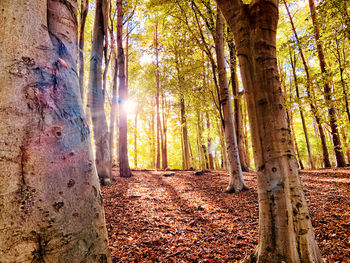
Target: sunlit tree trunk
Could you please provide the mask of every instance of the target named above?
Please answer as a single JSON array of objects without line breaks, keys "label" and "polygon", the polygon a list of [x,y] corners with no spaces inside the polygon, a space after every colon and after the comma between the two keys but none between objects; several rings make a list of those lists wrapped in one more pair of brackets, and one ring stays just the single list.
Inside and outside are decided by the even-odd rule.
[{"label": "sunlit tree trunk", "polygon": [[160,81],[159,60],[158,39],[158,19],[157,17],[155,28],[155,43],[156,63],[156,105],[157,125],[157,153],[156,168],[160,170],[161,164],[161,150],[163,147],[163,140],[161,128],[160,106],[160,100],[159,102],[160,96]]},{"label": "sunlit tree trunk", "polygon": [[114,68],[113,77],[112,96],[111,110],[110,119],[110,126],[109,137],[110,155],[111,155],[110,159],[113,165],[114,151],[115,147],[114,143],[116,118],[117,104],[117,89],[118,69],[118,64],[117,57],[115,53],[115,50],[113,50],[114,54],[113,53],[114,59]]},{"label": "sunlit tree trunk", "polygon": [[0,182],[0,262],[67,262],[78,263],[83,259],[87,262],[110,262],[102,199],[91,148],[90,132],[84,115],[77,73],[78,50],[77,1],[72,0],[59,2],[52,0],[40,1],[0,0],[0,45],[2,49],[0,53]]},{"label": "sunlit tree trunk", "polygon": [[236,131],[236,135],[237,141],[240,160],[242,171],[249,172],[249,167],[246,163],[243,134],[241,105],[241,99],[239,93],[239,87],[237,77],[237,67],[236,54],[233,39],[232,33],[228,30],[228,38],[227,42],[229,48],[230,58],[231,83],[234,100],[234,118]]},{"label": "sunlit tree trunk", "polygon": [[134,123],[135,127],[134,134],[134,165],[136,169],[138,166],[138,159],[137,161],[138,157],[137,144],[138,125],[137,120],[138,122],[138,114],[139,108],[137,107],[135,114]]},{"label": "sunlit tree trunk", "polygon": [[207,110],[206,115],[206,120],[208,132],[208,153],[209,165],[209,169],[212,170],[214,169],[213,155],[212,152],[212,140],[210,136],[210,122],[209,113]]},{"label": "sunlit tree trunk", "polygon": [[162,167],[163,169],[167,169],[168,167],[167,148],[167,117],[168,113],[167,112],[168,110],[166,104],[166,99],[164,93],[164,91],[162,91],[162,120],[163,124],[162,129],[163,138],[162,149]]},{"label": "sunlit tree trunk", "polygon": [[225,169],[227,169],[228,165],[227,162],[227,155],[225,139],[224,136],[225,138],[223,127],[220,122],[219,120],[217,123],[217,128],[220,140],[222,160],[223,166],[222,168]]},{"label": "sunlit tree trunk", "polygon": [[102,66],[104,46],[103,44],[107,26],[107,19],[104,17],[107,16],[107,4],[106,0],[97,0],[96,3],[95,20],[94,25],[92,47],[90,65],[89,88],[89,95],[90,99],[89,104],[93,126],[96,157],[95,155],[96,167],[101,183],[105,185],[110,183],[111,179],[111,166],[109,142],[108,129],[104,106],[104,91],[102,87]]},{"label": "sunlit tree trunk", "polygon": [[278,19],[278,0],[254,0],[249,4],[244,4],[239,0],[217,0],[218,5],[225,16],[234,35],[240,67],[246,93],[250,124],[252,134],[254,155],[257,171],[259,206],[259,243],[253,254],[246,258],[244,262],[286,262],[290,263],[297,262],[323,262],[315,239],[307,206],[301,186],[297,163],[294,153],[290,129],[283,101],[277,66],[276,51],[276,35]]},{"label": "sunlit tree trunk", "polygon": [[317,17],[315,5],[313,0],[309,0],[309,5],[315,34],[315,38],[318,55],[321,70],[324,80],[324,94],[326,103],[330,104],[328,107],[328,111],[331,130],[333,145],[338,167],[345,167],[346,165],[345,159],[342,150],[340,138],[338,130],[337,119],[334,105],[332,97],[332,92],[327,75],[328,74],[326,66],[325,58],[322,44],[320,40],[320,35]]},{"label": "sunlit tree trunk", "polygon": [[[291,136],[292,136],[294,143],[294,145],[297,155],[300,169],[304,169],[304,167],[301,157],[295,133],[293,123],[293,114],[290,110],[289,114],[290,118],[291,133],[292,132]],[[314,169],[313,167],[312,169]]]},{"label": "sunlit tree trunk", "polygon": [[184,162],[183,160],[184,166],[184,170],[188,170],[190,167],[191,166],[190,161],[190,156],[189,147],[188,134],[185,108],[185,104],[183,95],[181,93],[180,98],[181,124],[182,129],[183,145],[183,154]]},{"label": "sunlit tree trunk", "polygon": [[[311,169],[315,169],[315,166],[312,154],[311,145],[309,139],[308,133],[305,120],[304,114],[299,102],[298,103],[299,111],[302,123],[305,139],[306,144],[307,148],[310,165]],[[294,80],[296,95],[299,101],[300,101],[299,85],[298,80],[296,73],[296,59],[294,55],[294,59],[291,53],[290,54],[290,58]],[[299,160],[299,164],[301,161],[300,156],[298,156]],[[295,144],[296,142],[296,138],[294,136],[295,140]],[[297,154],[299,152],[298,148],[297,150]],[[296,148],[297,148],[297,144],[296,143]]]},{"label": "sunlit tree trunk", "polygon": [[199,109],[197,112],[197,121],[198,139],[198,149],[200,160],[200,165],[202,170],[206,169],[205,159],[204,155],[203,146],[203,131],[201,115]]},{"label": "sunlit tree trunk", "polygon": [[227,156],[227,163],[230,176],[230,180],[226,192],[232,193],[241,191],[247,188],[245,185],[242,173],[238,149],[235,126],[233,118],[232,106],[231,99],[229,93],[229,89],[225,65],[224,47],[223,26],[223,18],[220,12],[218,12],[216,23],[216,28],[215,47],[217,59],[220,93],[220,102],[223,113],[223,127],[225,139]]},{"label": "sunlit tree trunk", "polygon": [[[317,104],[314,102],[310,101],[310,105],[311,111],[317,124],[317,127],[319,131],[319,134],[321,141],[323,156],[323,161],[324,165],[326,168],[331,167],[327,145],[325,136],[320,117],[317,110]],[[311,80],[308,65],[307,65],[302,46],[295,28],[294,23],[287,4],[285,0],[283,0],[284,4],[290,20],[290,22],[295,38],[303,64],[306,75],[307,81],[306,86],[307,94],[309,98],[314,100],[315,102],[315,98],[311,96]]]},{"label": "sunlit tree trunk", "polygon": [[151,132],[151,151],[150,149],[151,157],[151,167],[152,169],[156,168],[156,158],[155,154],[156,150],[156,146],[155,129],[155,112],[154,108],[155,108],[154,102],[152,99],[151,108],[152,106],[151,115],[151,128],[150,126]]},{"label": "sunlit tree trunk", "polygon": [[81,0],[80,9],[80,17],[79,38],[79,80],[80,92],[83,103],[84,103],[84,70],[85,72],[84,63],[84,56],[85,36],[85,28],[86,20],[89,8],[89,0]]},{"label": "sunlit tree trunk", "polygon": [[118,14],[117,31],[117,39],[118,61],[118,75],[119,87],[118,91],[119,99],[119,160],[120,177],[128,177],[132,176],[131,170],[130,170],[128,157],[127,136],[127,114],[126,110],[124,106],[128,98],[128,91],[126,86],[125,67],[125,59],[123,45],[122,41],[123,39],[123,11],[122,9],[123,5],[122,0],[117,0],[117,10]]}]

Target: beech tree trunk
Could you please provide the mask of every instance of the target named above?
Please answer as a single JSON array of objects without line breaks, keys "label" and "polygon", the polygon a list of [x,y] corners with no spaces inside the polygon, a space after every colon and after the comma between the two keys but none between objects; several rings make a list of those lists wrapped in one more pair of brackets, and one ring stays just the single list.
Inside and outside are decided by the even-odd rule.
[{"label": "beech tree trunk", "polygon": [[1,262],[82,262],[110,262],[102,199],[91,148],[90,132],[84,115],[77,74],[78,48],[77,1],[36,1],[0,0],[0,44],[2,48],[0,55],[0,184],[0,252]]},{"label": "beech tree trunk", "polygon": [[328,78],[326,77],[328,73],[327,72],[325,58],[322,44],[320,41],[320,35],[317,17],[315,5],[313,0],[309,0],[309,5],[311,13],[315,35],[316,46],[317,48],[321,71],[324,79],[324,94],[326,103],[329,103],[328,110],[330,124],[333,144],[338,167],[345,167],[346,165],[345,158],[342,150],[340,137],[339,135],[337,121],[336,113],[332,97],[332,91],[329,82]]},{"label": "beech tree trunk", "polygon": [[167,169],[168,168],[167,149],[167,111],[166,100],[164,96],[164,92],[162,90],[162,120],[163,124],[162,131],[163,136],[162,151],[162,167],[163,169]]},{"label": "beech tree trunk", "polygon": [[228,44],[230,55],[230,62],[231,80],[232,90],[234,98],[234,118],[236,131],[236,135],[237,141],[240,160],[242,171],[247,172],[249,171],[249,167],[246,163],[245,151],[244,147],[243,128],[241,108],[241,99],[239,93],[239,87],[237,79],[237,67],[236,54],[232,34],[228,29]]},{"label": "beech tree trunk", "polygon": [[137,144],[137,137],[138,129],[137,131],[138,126],[137,124],[138,116],[138,107],[135,113],[135,117],[134,122],[135,126],[134,135],[134,165],[136,169],[138,167],[138,163],[137,161],[138,157]]},{"label": "beech tree trunk", "polygon": [[[312,153],[311,146],[309,139],[308,133],[305,120],[304,114],[302,109],[299,103],[298,102],[299,111],[302,123],[305,139],[306,144],[308,153],[309,161],[311,169],[315,169],[315,166]],[[298,100],[300,100],[300,97],[298,79],[296,73],[296,59],[294,54],[294,59],[291,53],[290,54],[290,58],[294,80],[295,87]],[[295,136],[294,135],[296,148],[298,148],[297,147],[296,140]],[[300,155],[299,156],[298,154],[299,162],[301,162]],[[299,154],[299,150],[297,149],[297,152]]]},{"label": "beech tree trunk", "polygon": [[217,0],[218,5],[228,22],[234,35],[242,76],[246,93],[253,144],[253,149],[257,173],[259,201],[259,243],[254,253],[245,259],[246,262],[286,262],[290,263],[299,262],[323,262],[315,239],[306,201],[302,189],[296,160],[292,143],[290,127],[284,105],[277,66],[276,51],[276,36],[278,17],[278,0],[254,0],[248,5],[239,0]]},{"label": "beech tree trunk", "polygon": [[212,152],[212,140],[210,136],[210,120],[208,110],[206,113],[206,118],[208,133],[208,153],[209,165],[209,169],[212,170],[214,169],[213,155]]},{"label": "beech tree trunk", "polygon": [[[310,105],[311,111],[315,119],[319,132],[319,134],[321,141],[323,156],[323,161],[325,168],[331,167],[327,145],[325,136],[320,117],[319,116],[317,109],[317,104],[310,101]],[[299,38],[295,28],[294,23],[287,4],[285,0],[283,0],[284,2],[285,7],[289,17],[291,25],[301,57],[305,71],[307,80],[306,86],[307,94],[310,99],[312,98],[314,99],[316,98],[312,97],[311,90],[311,80],[309,70]]]},{"label": "beech tree trunk", "polygon": [[118,63],[117,56],[115,52],[114,48],[112,48],[112,52],[114,52],[113,57],[114,55],[114,69],[113,76],[112,97],[112,102],[111,109],[110,122],[109,139],[110,153],[111,167],[112,169],[113,162],[115,145],[114,144],[116,118],[117,104],[117,90],[118,70]]},{"label": "beech tree trunk", "polygon": [[151,128],[150,126],[151,132],[151,148],[150,152],[151,156],[151,167],[152,169],[156,168],[156,158],[155,154],[156,150],[155,151],[156,146],[155,131],[155,117],[154,102],[152,99],[151,107],[152,105],[151,116]]},{"label": "beech tree trunk", "polygon": [[161,165],[161,149],[163,145],[163,141],[161,127],[160,106],[159,98],[160,96],[160,82],[159,61],[158,40],[158,17],[156,21],[155,36],[155,43],[156,63],[156,105],[157,125],[157,152],[156,169],[160,169]]},{"label": "beech tree trunk", "polygon": [[201,115],[199,109],[197,112],[197,124],[198,136],[197,140],[198,144],[198,149],[200,160],[200,165],[202,170],[206,169],[206,165],[205,161],[203,145],[203,131]]},{"label": "beech tree trunk", "polygon": [[227,188],[226,187],[226,192],[231,193],[236,193],[248,188],[245,185],[242,172],[239,155],[237,142],[235,125],[233,120],[233,116],[231,99],[229,93],[229,89],[225,65],[224,47],[223,26],[223,18],[219,10],[217,15],[216,26],[215,48],[216,52],[217,60],[219,81],[220,93],[220,102],[223,113],[223,126],[226,145],[227,158],[228,162],[227,163],[230,176],[229,184]]},{"label": "beech tree trunk", "polygon": [[84,105],[84,69],[85,71],[84,64],[84,56],[85,36],[85,28],[86,20],[89,8],[89,0],[81,0],[80,20],[79,35],[79,82],[81,98]]},{"label": "beech tree trunk", "polygon": [[185,113],[185,105],[183,96],[182,93],[180,97],[181,117],[182,136],[183,140],[183,168],[184,170],[188,170],[190,167],[190,154],[189,149],[188,134],[186,118]]},{"label": "beech tree trunk", "polygon": [[92,48],[91,54],[90,69],[89,84],[90,100],[89,104],[93,126],[96,156],[95,157],[97,171],[102,185],[109,185],[111,181],[111,166],[108,129],[104,106],[104,91],[102,88],[102,66],[104,46],[103,44],[107,26],[106,16],[107,16],[107,0],[97,0],[96,5],[95,20],[94,24]]},{"label": "beech tree trunk", "polygon": [[120,177],[128,177],[132,176],[131,170],[130,170],[128,157],[127,136],[127,113],[124,106],[128,98],[128,91],[126,86],[125,67],[125,59],[123,45],[122,41],[123,39],[123,6],[122,0],[117,0],[117,11],[118,15],[117,30],[117,39],[118,61],[118,73],[119,87],[118,91],[119,99],[119,161]]}]

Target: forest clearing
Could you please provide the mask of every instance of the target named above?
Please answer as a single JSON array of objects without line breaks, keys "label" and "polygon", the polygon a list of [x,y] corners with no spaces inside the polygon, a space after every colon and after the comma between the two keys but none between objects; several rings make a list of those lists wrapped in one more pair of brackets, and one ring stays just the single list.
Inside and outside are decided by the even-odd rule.
[{"label": "forest clearing", "polygon": [[[258,224],[258,210],[257,193],[255,173],[243,173],[249,190],[233,195],[223,192],[229,174],[222,171],[206,171],[202,174],[196,176],[196,171],[133,171],[135,176],[127,179],[118,177],[116,181],[111,186],[102,188],[105,201],[105,211],[113,262],[238,262],[251,253],[257,244]],[[326,262],[340,262],[345,263],[350,261],[350,168],[340,169],[306,170],[301,172],[303,186],[315,230],[315,234],[324,258]]]},{"label": "forest clearing", "polygon": [[350,6],[347,0],[0,0],[0,263],[85,263],[148,262],[341,263],[350,262],[350,188]]}]

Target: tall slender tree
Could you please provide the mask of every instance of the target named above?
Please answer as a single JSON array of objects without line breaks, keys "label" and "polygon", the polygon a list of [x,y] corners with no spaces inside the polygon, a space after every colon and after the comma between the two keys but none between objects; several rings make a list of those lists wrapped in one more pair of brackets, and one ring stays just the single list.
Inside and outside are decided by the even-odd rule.
[{"label": "tall slender tree", "polygon": [[317,15],[314,0],[309,0],[309,5],[314,28],[315,38],[318,56],[321,71],[323,78],[324,92],[325,100],[328,106],[329,121],[330,123],[333,145],[338,167],[345,167],[346,165],[344,154],[342,150],[340,136],[338,130],[337,118],[334,104],[332,96],[332,92],[327,75],[328,75],[325,58],[323,46],[320,39],[320,34]]},{"label": "tall slender tree", "polygon": [[85,65],[84,58],[85,37],[85,26],[89,8],[89,0],[81,0],[80,9],[80,17],[79,38],[79,82],[81,97],[84,102],[84,74],[85,70],[84,63]]},{"label": "tall slender tree", "polygon": [[298,171],[298,167],[293,148],[290,128],[284,105],[277,66],[276,51],[276,36],[278,17],[278,0],[254,0],[245,5],[241,0],[216,0],[220,8],[228,22],[234,35],[240,66],[243,81],[246,92],[249,116],[252,134],[254,158],[257,169],[259,204],[259,244],[256,250],[244,261],[249,262],[321,262],[321,256],[315,239],[306,201],[302,190]]},{"label": "tall slender tree", "polygon": [[125,58],[123,46],[123,0],[117,0],[117,12],[118,16],[117,27],[117,39],[118,61],[118,73],[119,87],[118,91],[119,99],[119,154],[119,161],[120,177],[128,177],[132,176],[131,170],[130,170],[128,157],[127,136],[127,113],[125,108],[125,104],[128,98],[128,91],[126,86],[125,67]]},{"label": "tall slender tree", "polygon": [[225,65],[223,28],[223,24],[224,20],[220,11],[218,11],[216,22],[216,26],[215,47],[217,59],[218,72],[220,91],[220,102],[223,113],[223,121],[222,126],[223,126],[227,156],[230,178],[228,187],[226,188],[226,192],[232,193],[241,191],[247,188],[244,182],[240,161],[238,148],[236,135],[236,131],[234,122],[233,118],[232,105],[230,96],[226,70]]},{"label": "tall slender tree", "polygon": [[109,140],[107,123],[104,106],[105,98],[105,91],[102,87],[102,66],[104,47],[104,40],[107,33],[108,13],[108,5],[107,0],[97,0],[96,3],[95,19],[94,24],[90,65],[89,88],[89,100],[88,105],[90,109],[93,126],[95,146],[95,158],[98,175],[102,184],[105,185],[110,184],[112,175],[111,172],[111,166]]},{"label": "tall slender tree", "polygon": [[0,44],[2,48],[0,55],[0,150],[0,205],[1,209],[0,222],[0,262],[79,262],[83,259],[87,262],[110,262],[102,201],[99,183],[93,159],[89,129],[84,114],[80,96],[79,81],[76,73],[78,69],[77,1],[56,1],[52,0],[40,1],[1,0],[0,5]]}]

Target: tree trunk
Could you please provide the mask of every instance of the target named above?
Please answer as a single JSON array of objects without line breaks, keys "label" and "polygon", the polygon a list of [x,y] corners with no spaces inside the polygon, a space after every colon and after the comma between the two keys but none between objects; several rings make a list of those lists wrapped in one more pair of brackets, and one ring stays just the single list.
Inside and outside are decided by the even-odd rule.
[{"label": "tree trunk", "polygon": [[182,138],[183,136],[183,156],[184,170],[188,170],[190,167],[190,154],[189,149],[188,134],[186,118],[185,113],[185,105],[183,96],[181,93],[180,98],[181,116]]},{"label": "tree trunk", "polygon": [[158,17],[156,21],[155,38],[155,43],[156,63],[156,100],[157,128],[157,158],[156,169],[160,169],[161,163],[161,149],[163,145],[163,141],[161,127],[160,106],[159,98],[160,96],[160,82],[159,61],[158,40]]},{"label": "tree trunk", "polygon": [[104,106],[104,92],[102,88],[102,68],[103,52],[104,48],[103,44],[107,26],[105,17],[107,14],[107,2],[104,0],[97,0],[96,2],[95,23],[94,21],[93,39],[90,66],[89,89],[91,101],[90,109],[93,126],[96,156],[95,157],[97,171],[101,182],[104,185],[110,184],[111,180],[111,166],[109,142],[108,129]]},{"label": "tree trunk", "polygon": [[345,167],[346,165],[345,159],[344,155],[342,151],[341,142],[338,130],[337,119],[333,101],[332,96],[332,91],[330,87],[328,78],[326,77],[328,73],[326,67],[325,57],[324,55],[322,43],[320,41],[320,35],[315,5],[313,0],[309,0],[309,5],[311,13],[315,35],[315,39],[318,53],[318,56],[320,64],[321,72],[324,78],[324,94],[326,103],[329,103],[328,111],[329,117],[332,136],[333,145],[338,167]]},{"label": "tree trunk", "polygon": [[123,46],[122,42],[123,36],[123,19],[122,0],[117,0],[117,10],[118,14],[117,31],[117,38],[118,60],[118,72],[119,88],[118,92],[119,98],[119,161],[120,177],[128,177],[132,176],[131,170],[130,170],[128,157],[127,136],[127,113],[124,106],[128,98],[128,91],[126,86],[125,67],[125,59]]},{"label": "tree trunk", "polygon": [[[294,60],[292,55],[290,52],[290,60],[291,62],[293,75],[297,98],[298,98],[298,105],[301,119],[307,148],[309,160],[311,168],[311,169],[315,169],[315,166],[312,154],[312,152],[307,129],[304,114],[300,104],[300,97],[298,79],[296,73],[296,59],[294,55]],[[300,156],[298,156],[299,160],[300,163],[301,161]],[[294,135],[295,141],[296,144],[296,139]]]},{"label": "tree trunk", "polygon": [[137,107],[135,114],[134,125],[135,123],[134,139],[134,165],[136,169],[138,167],[137,158],[138,160],[137,144],[137,137],[138,129],[137,131],[138,125],[137,127],[138,113],[138,109]]},{"label": "tree trunk", "polygon": [[167,149],[167,112],[166,101],[164,95],[164,91],[162,91],[162,114],[163,128],[162,132],[163,136],[162,151],[162,167],[163,169],[167,169],[168,168]]},{"label": "tree trunk", "polygon": [[[321,141],[323,155],[323,159],[324,165],[326,168],[331,167],[328,150],[323,128],[321,122],[317,109],[317,104],[310,101],[310,105],[311,111],[315,119],[318,128]],[[295,28],[294,23],[287,4],[285,0],[283,0],[284,2],[285,7],[289,17],[291,25],[296,41],[300,54],[302,60],[306,75],[307,81],[306,90],[307,88],[307,94],[310,99],[312,98],[311,91],[311,80],[309,72],[309,70],[299,38]],[[313,99],[315,100],[314,96]]]},{"label": "tree trunk", "polygon": [[244,144],[242,121],[241,104],[241,99],[239,93],[239,87],[237,79],[237,67],[236,54],[232,34],[228,29],[228,44],[230,55],[230,61],[231,81],[232,89],[234,100],[234,116],[236,131],[236,135],[237,141],[240,160],[242,171],[247,172],[249,171],[249,167],[246,163]]},{"label": "tree trunk", "polygon": [[241,69],[242,78],[246,92],[249,116],[253,142],[253,151],[257,170],[259,202],[259,245],[253,254],[244,260],[248,262],[286,262],[290,263],[299,262],[323,262],[315,239],[306,201],[302,189],[298,171],[298,167],[293,148],[290,128],[283,101],[277,66],[276,51],[276,36],[278,17],[278,0],[254,0],[249,4],[244,4],[239,0],[217,0],[218,5],[228,21],[234,36]]},{"label": "tree trunk", "polygon": [[87,262],[110,262],[102,199],[93,159],[89,129],[84,115],[77,74],[78,66],[77,1],[35,1],[1,0],[0,5],[0,44],[2,48],[0,55],[0,165],[1,169],[0,180],[0,230],[0,262],[79,262],[83,259]]},{"label": "tree trunk", "polygon": [[89,0],[81,0],[80,20],[79,35],[79,82],[81,98],[84,105],[84,69],[84,56],[85,36],[85,28],[86,20],[89,8]]},{"label": "tree trunk", "polygon": [[221,121],[218,121],[217,124],[218,132],[220,140],[221,149],[222,157],[223,169],[228,169],[227,160],[228,159],[227,156],[226,145],[224,135],[223,124],[222,126]]},{"label": "tree trunk", "polygon": [[209,165],[209,169],[212,170],[214,169],[214,165],[212,151],[212,140],[210,136],[210,120],[208,110],[206,113],[206,117],[208,133],[208,153]]},{"label": "tree trunk", "polygon": [[155,112],[154,108],[155,108],[154,102],[152,99],[151,108],[152,106],[151,115],[151,151],[150,149],[151,157],[151,167],[152,169],[156,168],[156,159],[155,155],[156,149],[155,151],[156,146],[155,131]]},{"label": "tree trunk", "polygon": [[241,191],[247,188],[244,182],[240,161],[236,136],[236,132],[235,125],[233,119],[232,106],[227,79],[225,64],[224,48],[223,25],[223,18],[219,10],[217,17],[216,24],[215,49],[216,51],[218,71],[220,92],[220,102],[224,117],[223,126],[226,145],[226,149],[228,162],[228,168],[230,176],[229,186],[226,188],[226,192],[231,193],[236,193]]},{"label": "tree trunk", "polygon": [[[111,168],[113,164],[114,152],[115,147],[114,146],[115,129],[117,105],[117,89],[118,69],[118,62],[116,54],[114,53],[114,67],[113,78],[112,97],[111,113],[110,118],[110,123],[109,140],[110,152]],[[115,52],[115,50],[111,51]]]},{"label": "tree trunk", "polygon": [[[292,112],[289,112],[290,120],[291,131],[292,133],[291,135],[293,139],[294,143],[295,149],[297,153],[298,160],[300,169],[304,170],[304,167],[301,157],[299,149],[297,142],[297,141],[294,130],[293,121],[293,116]],[[314,169],[313,167],[312,169]]]},{"label": "tree trunk", "polygon": [[203,144],[203,131],[201,115],[199,109],[197,112],[197,120],[198,138],[198,149],[200,160],[201,169],[203,170],[206,169],[205,159],[204,155]]}]

